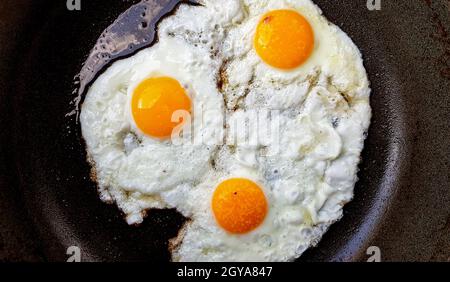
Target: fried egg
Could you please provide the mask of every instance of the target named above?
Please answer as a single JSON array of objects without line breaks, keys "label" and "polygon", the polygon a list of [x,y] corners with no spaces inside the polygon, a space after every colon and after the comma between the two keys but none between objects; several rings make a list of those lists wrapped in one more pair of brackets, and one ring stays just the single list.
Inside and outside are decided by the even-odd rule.
[{"label": "fried egg", "polygon": [[132,57],[115,63],[102,74],[90,88],[83,104],[80,119],[83,136],[86,142],[89,159],[92,163],[102,199],[116,202],[121,210],[126,214],[128,223],[132,224],[142,222],[145,209],[170,207],[162,198],[165,192],[180,186],[191,186],[208,170],[208,163],[216,148],[209,146],[174,145],[170,139],[172,131],[182,123],[172,120],[172,111],[179,110],[194,114],[199,113],[197,118],[192,120],[192,131],[189,135],[185,129],[183,138],[187,140],[193,135],[207,136],[212,135],[217,128],[222,128],[223,99],[217,90],[213,74],[214,65],[207,54],[191,50],[179,40],[167,38],[151,48],[144,50]]},{"label": "fried egg", "polygon": [[[244,18],[229,28],[224,28],[225,38],[220,52],[224,57],[221,78],[224,82],[221,90],[229,118],[227,122],[228,136],[232,135],[234,117],[248,114],[253,111],[270,110],[278,111],[279,140],[265,144],[257,143],[250,146],[240,146],[244,140],[237,140],[230,146],[220,148],[215,161],[215,168],[205,181],[188,194],[188,210],[193,210],[190,221],[173,243],[173,259],[178,261],[289,261],[298,257],[309,247],[316,244],[332,223],[340,219],[343,205],[352,199],[360,153],[371,116],[369,102],[370,88],[359,50],[343,31],[327,21],[317,6],[310,1],[238,1],[245,12]],[[267,209],[263,208],[261,197],[246,196],[243,200],[238,197],[247,180],[253,182],[265,196]],[[233,193],[228,193],[228,201],[238,207],[214,204],[218,192],[230,179],[235,185]],[[248,131],[247,136],[266,129],[255,121],[239,125],[237,131]],[[228,226],[246,226],[245,232],[237,232]],[[261,212],[256,216],[244,209],[249,206]],[[224,225],[220,224],[225,216],[230,222]]]},{"label": "fried egg", "polygon": [[153,208],[174,208],[189,219],[176,238],[172,239],[170,249],[173,261],[291,261],[300,256],[307,248],[316,244],[332,223],[341,218],[343,206],[352,199],[360,155],[371,117],[369,83],[359,50],[345,33],[326,19],[319,8],[310,0],[202,0],[199,6],[181,5],[175,14],[163,20],[158,27],[158,40],[156,44],[110,66],[91,86],[84,101],[80,118],[83,136],[102,199],[116,203],[125,214],[128,224],[142,223],[146,211]]}]

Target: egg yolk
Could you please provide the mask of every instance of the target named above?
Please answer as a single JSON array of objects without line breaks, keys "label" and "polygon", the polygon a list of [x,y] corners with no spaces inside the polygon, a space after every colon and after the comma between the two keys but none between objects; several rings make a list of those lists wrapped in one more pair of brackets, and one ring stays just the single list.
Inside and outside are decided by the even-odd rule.
[{"label": "egg yolk", "polygon": [[213,195],[212,202],[212,209],[217,222],[222,228],[231,233],[238,234],[242,234],[251,231],[260,225],[263,221],[267,213],[268,207],[265,195],[261,188],[255,183],[247,179],[237,178],[233,178],[224,181],[218,185]]},{"label": "egg yolk", "polygon": [[263,61],[273,67],[287,70],[295,68],[304,63],[310,56],[314,47],[314,33],[310,24],[303,16],[296,12],[291,10],[274,10],[264,15],[260,21],[257,27],[254,39],[254,47],[257,53]]},{"label": "egg yolk", "polygon": [[134,91],[131,102],[132,114],[137,127],[149,136],[159,138],[166,138],[171,136],[174,129],[183,122],[182,120],[177,122],[172,122],[172,117],[173,113],[179,110],[183,110],[189,112],[191,111],[191,101],[184,89],[177,80],[169,77],[153,77],[145,80],[138,85]]}]

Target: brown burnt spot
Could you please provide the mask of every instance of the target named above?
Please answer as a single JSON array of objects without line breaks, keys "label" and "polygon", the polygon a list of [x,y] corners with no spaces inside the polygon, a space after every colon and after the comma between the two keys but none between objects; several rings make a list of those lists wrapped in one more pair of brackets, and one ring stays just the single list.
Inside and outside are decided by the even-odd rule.
[{"label": "brown burnt spot", "polygon": [[[313,74],[309,74],[306,79],[309,83],[308,89],[307,93],[311,93],[312,89],[318,85],[319,79],[319,78],[321,74],[322,73],[320,69],[316,69]],[[331,79],[329,76],[328,79]]]},{"label": "brown burnt spot", "polygon": [[212,169],[215,170],[217,169],[216,164],[216,163],[215,159],[211,159],[210,162]]},{"label": "brown burnt spot", "polygon": [[[332,76],[327,76],[327,81],[328,87],[331,87],[332,89],[331,93],[332,92],[337,92],[337,93],[345,102],[348,107],[352,107],[351,106],[353,102],[353,96],[348,93],[342,90],[339,90],[337,86],[335,84]],[[317,84],[317,80],[315,83]]]},{"label": "brown burnt spot", "polygon": [[90,176],[89,174],[91,181],[97,183],[98,179],[98,175],[97,173],[96,166],[95,162],[92,157],[89,153],[86,153],[86,159],[88,163],[89,164],[91,169],[90,170]]},{"label": "brown burnt spot", "polygon": [[[95,183],[97,187],[97,192],[100,198],[101,190],[98,185],[98,173],[96,169],[96,164],[92,157],[89,153],[86,153],[86,159],[88,163],[90,166],[90,171],[89,176],[91,180],[91,181]],[[111,199],[109,200],[103,199],[101,200],[107,204],[113,204],[114,202],[115,201]]]},{"label": "brown burnt spot", "polygon": [[255,75],[254,73],[248,83],[248,85],[245,89],[243,95],[237,98],[234,104],[231,108],[231,111],[235,112],[241,109],[245,109],[245,100],[250,93],[251,89],[251,84],[252,86],[255,80]]},{"label": "brown burnt spot", "polygon": [[339,94],[346,102],[349,106],[351,105],[352,101],[352,97],[346,93],[342,92],[339,92]]},{"label": "brown burnt spot", "polygon": [[224,60],[226,61],[223,61],[219,69],[218,75],[219,74],[217,81],[217,87],[220,92],[223,93],[225,89],[228,84],[228,76],[226,71],[227,69],[228,61]]},{"label": "brown burnt spot", "polygon": [[91,165],[90,176],[89,174],[91,181],[96,182],[97,182],[98,177],[97,176],[97,172],[95,168]]},{"label": "brown burnt spot", "polygon": [[248,95],[249,91],[250,90],[246,89],[244,95],[238,98],[237,99],[235,104],[232,108],[231,111],[234,112],[238,111],[239,109],[243,108],[243,104],[245,99]]},{"label": "brown burnt spot", "polygon": [[228,145],[228,149],[231,154],[235,154],[236,153],[237,147],[234,145]]},{"label": "brown burnt spot", "polygon": [[188,227],[192,222],[192,219],[187,219],[185,223],[183,225],[178,232],[177,236],[169,240],[168,246],[168,250],[172,255],[172,261],[179,261],[179,258],[173,255],[179,250],[179,249],[184,238]]},{"label": "brown burnt spot", "polygon": [[212,157],[211,156],[210,163],[211,167],[213,170],[217,170],[217,165],[218,151],[214,152],[214,153]]},{"label": "brown burnt spot", "polygon": [[264,24],[269,24],[272,19],[272,17],[270,16],[266,16],[263,20]]}]

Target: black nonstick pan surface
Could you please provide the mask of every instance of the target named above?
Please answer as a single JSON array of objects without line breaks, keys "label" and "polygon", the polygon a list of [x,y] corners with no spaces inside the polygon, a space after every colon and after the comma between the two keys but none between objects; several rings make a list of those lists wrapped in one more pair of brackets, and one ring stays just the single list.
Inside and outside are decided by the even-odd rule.
[{"label": "black nonstick pan surface", "polygon": [[[95,184],[89,178],[90,166],[86,163],[84,145],[81,139],[79,126],[72,117],[65,117],[73,106],[74,79],[100,35],[120,14],[138,2],[117,0],[93,1],[81,0],[81,11],[68,11],[65,1],[0,0],[0,249],[0,261],[65,261],[67,248],[74,245],[80,248],[83,261],[168,261],[167,240],[175,235],[185,219],[174,210],[152,211],[141,226],[128,226],[115,206],[99,201]],[[450,37],[449,2],[445,0],[383,1],[380,11],[369,11],[365,1],[317,0],[327,18],[342,28],[355,42],[362,52],[373,90],[371,103],[374,115],[362,159],[354,200],[346,206],[343,220],[333,225],[318,246],[307,251],[298,261],[367,261],[367,247],[378,246],[383,261],[450,261]],[[135,51],[145,45],[135,46],[112,60]]]}]

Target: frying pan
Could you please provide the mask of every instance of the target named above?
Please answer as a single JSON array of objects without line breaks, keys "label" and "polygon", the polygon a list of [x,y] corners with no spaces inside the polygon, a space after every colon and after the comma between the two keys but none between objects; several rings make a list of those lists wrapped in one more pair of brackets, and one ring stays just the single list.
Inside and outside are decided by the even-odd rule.
[{"label": "frying pan", "polygon": [[[0,261],[66,261],[66,248],[73,245],[80,248],[83,261],[168,261],[167,240],[175,235],[185,219],[174,210],[151,211],[141,226],[128,226],[115,206],[102,203],[98,198],[95,184],[89,178],[89,166],[85,160],[85,150],[75,118],[65,116],[73,107],[74,79],[100,35],[119,15],[138,1],[82,1],[82,11],[68,11],[65,0],[57,1],[1,0],[0,5],[0,210]],[[363,154],[353,201],[345,206],[343,219],[331,227],[317,247],[308,250],[298,261],[365,261],[368,257],[366,251],[369,246],[379,246],[384,261],[450,261],[450,131],[450,50],[448,0],[383,1],[381,10],[370,11],[366,6],[366,1],[316,0],[327,18],[342,28],[355,42],[362,52],[373,91],[371,100],[373,119]],[[110,59],[115,60],[150,44],[152,40],[150,33],[149,42],[135,47]]]}]

